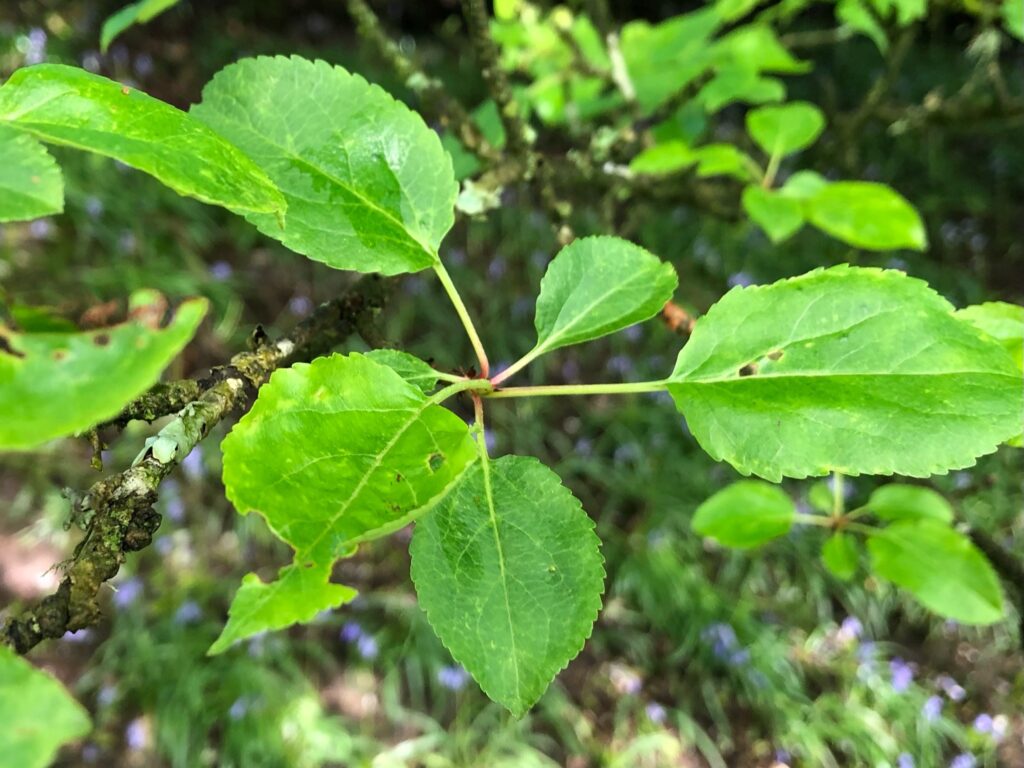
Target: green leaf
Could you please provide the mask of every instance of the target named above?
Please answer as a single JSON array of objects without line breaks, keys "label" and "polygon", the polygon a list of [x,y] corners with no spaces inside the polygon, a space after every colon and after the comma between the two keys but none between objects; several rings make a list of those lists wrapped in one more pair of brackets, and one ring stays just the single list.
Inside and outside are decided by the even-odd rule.
[{"label": "green leaf", "polygon": [[441,374],[419,358],[403,351],[392,349],[375,349],[366,353],[366,357],[393,370],[406,381],[414,385],[427,395],[435,389],[440,378]]},{"label": "green leaf", "polygon": [[358,353],[346,356],[334,355],[275,372],[261,391],[255,404],[223,441],[223,478],[228,498],[240,513],[260,512],[276,535],[294,548],[298,563],[330,564],[355,544],[393,532],[427,510],[452,485],[476,456],[466,423],[387,367]]},{"label": "green leaf", "polygon": [[811,64],[797,59],[782,45],[773,29],[765,24],[748,24],[740,27],[720,38],[714,45],[712,57],[718,67],[734,66],[743,67],[759,72],[773,72],[783,74],[801,74],[811,70]]},{"label": "green leaf", "polygon": [[742,472],[778,482],[783,476],[799,478],[837,471],[846,474],[900,474],[919,478],[967,466],[1018,432],[1024,409],[1020,372],[996,342],[982,337],[953,316],[952,307],[923,282],[898,272],[840,266],[763,286],[733,289],[697,321],[693,334],[680,354],[668,388],[700,444],[714,459],[727,461]]},{"label": "green leaf", "polygon": [[1019,368],[1024,369],[1024,307],[1004,302],[988,302],[983,304],[970,306],[956,312],[958,318],[969,323],[1000,343],[1008,352]]},{"label": "green leaf", "polygon": [[222,653],[237,641],[263,632],[281,629],[296,623],[308,622],[321,612],[351,601],[358,595],[356,591],[346,586],[329,583],[330,565],[294,564],[281,570],[276,580],[268,584],[252,573],[245,576],[229,610],[229,619],[221,634],[208,651],[209,656]]},{"label": "green leaf", "polygon": [[64,207],[63,178],[59,167],[43,146],[29,136],[0,125],[0,222],[23,221],[62,212]]},{"label": "green leaf", "polygon": [[933,489],[910,485],[894,483],[885,485],[875,490],[870,497],[866,506],[880,519],[892,522],[906,520],[931,519],[949,524],[953,519],[953,511],[947,500]]},{"label": "green leaf", "polygon": [[821,552],[822,560],[827,570],[840,580],[847,581],[853,578],[857,570],[860,555],[857,541],[853,536],[841,532],[837,532],[830,536],[823,546]]},{"label": "green leaf", "polygon": [[806,496],[808,504],[814,509],[824,513],[832,513],[835,503],[834,493],[828,482],[824,481],[819,481],[814,483],[808,488]]},{"label": "green leaf", "polygon": [[824,177],[813,171],[798,171],[789,177],[779,191],[782,196],[797,200],[806,200],[818,194],[829,183]]},{"label": "green leaf", "polygon": [[622,29],[620,46],[630,80],[635,89],[637,102],[646,113],[655,109],[702,73],[711,62],[710,38],[722,23],[714,7],[707,7],[687,14],[672,18],[655,25],[640,20],[628,22]]},{"label": "green leaf", "polygon": [[698,163],[697,176],[702,178],[717,176],[731,176],[743,182],[751,181],[754,176],[752,169],[757,167],[756,163],[745,153],[732,144],[718,143],[701,146],[694,150],[694,157]]},{"label": "green leaf", "polygon": [[[166,327],[159,330],[136,318],[115,327],[82,332],[21,332],[0,324],[0,414],[0,449],[29,449],[52,439],[78,432],[117,415],[126,404],[156,383],[163,369],[177,356],[194,334],[206,312],[206,300],[196,299],[182,304]],[[158,318],[164,312],[160,303],[151,308],[137,307],[134,314],[142,319],[155,310]]]},{"label": "green leaf", "polygon": [[673,140],[654,145],[642,151],[632,159],[629,166],[631,171],[638,174],[663,175],[674,173],[693,165],[696,161],[695,153],[685,142]]},{"label": "green leaf", "polygon": [[656,315],[673,295],[678,282],[674,268],[641,247],[619,238],[599,236],[578,239],[563,248],[550,263],[542,282],[536,307],[535,322],[538,338],[531,356],[535,357],[552,350],[594,339],[618,331]]},{"label": "green leaf", "polygon": [[106,19],[101,30],[101,51],[105,53],[115,38],[134,25],[146,23],[170,8],[179,4],[182,0],[141,0],[123,8]]},{"label": "green leaf", "polygon": [[880,51],[884,53],[888,50],[888,38],[883,28],[878,22],[875,15],[868,8],[864,0],[838,0],[836,7],[836,17],[844,25],[869,37]]},{"label": "green leaf", "polygon": [[1024,4],[1010,1],[1002,3],[1002,14],[1004,27],[1008,33],[1020,40],[1024,41]]},{"label": "green leaf", "polygon": [[580,651],[600,610],[604,571],[593,523],[552,471],[533,458],[510,456],[473,465],[447,498],[417,523],[411,546],[412,574],[419,600],[437,634],[455,659],[471,673],[486,694],[518,716],[523,715],[540,697],[554,677]]},{"label": "green leaf", "polygon": [[775,191],[765,189],[751,184],[744,189],[741,204],[752,220],[760,226],[774,243],[784,242],[803,226],[804,220],[800,203]]},{"label": "green leaf", "polygon": [[868,538],[868,546],[873,572],[907,590],[927,608],[942,616],[967,624],[991,624],[1003,619],[1003,598],[998,579],[989,562],[967,537],[938,521],[926,519],[892,524]]},{"label": "green leaf", "polygon": [[290,206],[283,231],[275,217],[256,214],[247,217],[259,230],[297,252],[334,268],[391,274],[417,271],[437,264],[437,249],[453,223],[457,188],[450,159],[437,134],[426,126],[421,117],[378,87],[340,67],[293,57],[261,57],[242,60],[220,71],[204,89],[202,102],[192,108],[192,114],[241,147],[275,181]]},{"label": "green leaf", "polygon": [[88,714],[51,675],[37,669],[5,646],[0,645],[0,727],[0,764],[14,768],[45,768],[52,763],[62,745],[86,735],[92,729]]},{"label": "green leaf", "polygon": [[743,102],[756,104],[781,101],[785,96],[785,88],[781,81],[774,78],[763,77],[755,70],[745,67],[730,67],[721,68],[715,75],[701,90],[697,98],[709,113],[714,113],[735,102]]},{"label": "green leaf", "polygon": [[808,102],[792,102],[782,105],[763,106],[748,112],[746,118],[747,131],[758,146],[768,155],[774,157],[783,157],[803,149],[813,144],[823,131],[825,124],[824,116],[818,108]]},{"label": "green leaf", "polygon": [[697,509],[692,521],[693,530],[703,536],[713,538],[722,545],[735,548],[749,548],[758,546],[787,533],[794,523],[796,510],[791,498],[777,486],[759,481],[748,480],[737,482],[718,492],[701,504]]},{"label": "green leaf", "polygon": [[823,187],[820,192],[807,200],[805,212],[809,221],[828,234],[854,246],[874,250],[887,250],[903,248],[922,250],[928,245],[925,229],[918,213],[908,201],[888,186],[871,182],[836,182]]},{"label": "green leaf", "polygon": [[16,70],[0,89],[0,120],[47,143],[66,145],[110,157],[151,175],[179,193],[241,213],[260,212],[281,216],[286,208],[282,196],[265,174],[239,149],[184,112],[132,88],[78,68],[53,64],[44,64]]}]

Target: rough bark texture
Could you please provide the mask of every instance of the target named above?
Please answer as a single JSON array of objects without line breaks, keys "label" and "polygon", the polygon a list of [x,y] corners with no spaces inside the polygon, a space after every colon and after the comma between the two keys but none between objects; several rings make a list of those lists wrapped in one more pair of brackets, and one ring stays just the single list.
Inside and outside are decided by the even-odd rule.
[{"label": "rough bark texture", "polygon": [[[154,508],[160,484],[222,419],[249,404],[275,369],[324,354],[372,320],[386,303],[386,283],[376,276],[361,279],[343,298],[322,305],[288,337],[272,343],[259,328],[253,336],[253,349],[235,355],[226,365],[214,368],[204,380],[161,384],[127,407],[113,423],[123,424],[134,418],[150,420],[175,412],[177,417],[149,442],[130,469],[95,483],[75,504],[75,517],[83,523],[87,533],[63,568],[64,577],[57,591],[0,626],[0,642],[23,654],[43,640],[98,623],[101,613],[98,597],[101,586],[116,575],[127,554],[148,547],[162,519]],[[198,395],[180,407],[185,391]]]}]

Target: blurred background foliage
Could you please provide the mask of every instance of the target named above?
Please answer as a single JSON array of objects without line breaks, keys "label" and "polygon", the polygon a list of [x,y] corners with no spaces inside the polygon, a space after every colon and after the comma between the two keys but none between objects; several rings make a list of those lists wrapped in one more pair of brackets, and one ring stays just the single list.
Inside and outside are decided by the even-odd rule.
[{"label": "blurred background foliage", "polygon": [[[556,469],[598,523],[608,568],[606,607],[587,646],[528,717],[516,722],[482,695],[435,638],[416,605],[402,538],[378,541],[339,564],[339,579],[363,593],[356,602],[300,628],[255,639],[219,657],[205,657],[243,573],[254,569],[268,579],[289,556],[255,518],[240,518],[222,497],[217,433],[192,454],[160,499],[164,521],[154,546],[130,559],[107,596],[107,622],[35,651],[32,659],[55,671],[95,715],[95,733],[65,750],[58,765],[75,766],[636,766],[1024,766],[1024,664],[1016,618],[980,631],[935,619],[893,589],[868,579],[844,584],[827,575],[818,560],[822,532],[802,529],[753,553],[728,552],[698,538],[688,526],[695,507],[737,476],[702,453],[671,406],[644,398],[522,400],[494,406],[491,422],[496,453],[534,454]],[[775,247],[756,226],[651,197],[632,204],[615,229],[673,263],[682,278],[676,301],[699,314],[732,285],[766,282],[840,261],[897,268],[927,280],[958,306],[994,299],[1024,301],[1024,122],[1018,117],[890,131],[884,121],[867,121],[853,137],[827,135],[798,161],[827,175],[885,181],[911,200],[926,221],[930,246],[926,252],[867,253],[808,229]],[[297,256],[221,210],[178,197],[150,179],[104,159],[56,149],[68,183],[65,215],[0,229],[0,287],[20,302],[51,305],[70,317],[99,313],[137,288],[157,287],[175,300],[199,294],[213,301],[212,317],[169,376],[193,375],[243,347],[255,323],[283,333],[351,279]],[[345,65],[402,96],[402,86],[358,37],[341,4],[324,0],[193,0],[122,36],[104,56],[98,52],[99,26],[121,4],[116,0],[5,0],[0,11],[0,75],[39,61],[68,62],[128,82],[181,107],[196,101],[212,73],[243,55],[293,52]],[[533,297],[557,241],[540,204],[522,191],[508,190],[499,209],[457,225],[441,250],[499,366],[530,347]],[[68,503],[55,488],[84,488],[95,478],[84,441],[67,440],[34,453],[4,457],[0,473],[0,592],[5,602],[36,597],[57,583],[47,568],[71,550],[76,536],[65,529]],[[403,50],[437,73],[470,108],[482,102],[484,91],[454,4],[393,0],[376,6]],[[961,4],[934,2],[892,88],[907,103],[961,87],[977,66],[978,21]],[[682,341],[654,322],[545,360],[524,373],[534,383],[645,379],[665,375]],[[1024,557],[1021,454],[1004,449],[971,470],[933,479],[961,516]],[[856,109],[886,66],[875,43],[864,35],[799,48],[814,71],[787,81],[791,96],[818,103],[828,114]],[[387,337],[446,369],[468,365],[472,354],[434,281],[412,274],[382,320]],[[664,19],[699,4],[652,0],[610,4],[615,19]],[[823,2],[794,17],[787,32],[795,42],[836,26],[833,6]],[[103,456],[107,471],[125,468],[154,427],[135,423]],[[730,106],[692,130],[725,141],[742,133],[743,108]],[[1024,91],[1024,52],[1019,44],[996,54],[1011,91]],[[844,484],[853,507],[865,500],[877,481],[863,477]],[[805,481],[784,486],[803,505],[819,489]],[[601,220],[582,207],[580,230],[601,230]]]}]

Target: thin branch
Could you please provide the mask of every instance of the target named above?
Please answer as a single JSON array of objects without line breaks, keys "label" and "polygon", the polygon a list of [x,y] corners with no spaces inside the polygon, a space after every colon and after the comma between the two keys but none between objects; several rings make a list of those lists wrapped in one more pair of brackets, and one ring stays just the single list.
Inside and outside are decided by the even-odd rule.
[{"label": "thin branch", "polygon": [[64,577],[57,591],[0,626],[0,642],[24,654],[45,638],[53,638],[97,623],[101,615],[98,597],[102,584],[115,576],[128,553],[148,546],[162,519],[154,509],[159,485],[208,433],[230,413],[246,405],[276,369],[323,354],[356,331],[360,325],[383,309],[387,293],[384,281],[374,276],[361,279],[344,297],[320,306],[311,316],[297,326],[291,337],[272,343],[265,339],[253,350],[240,353],[199,383],[202,393],[177,412],[177,418],[160,433],[173,437],[174,450],[169,457],[146,448],[130,469],[95,483],[75,504],[77,518],[88,521],[87,533],[64,568]]},{"label": "thin branch", "polygon": [[970,528],[969,535],[974,544],[984,553],[1003,581],[1009,588],[1010,597],[1018,614],[1020,640],[1024,644],[1024,563],[993,539],[988,533],[976,528]]},{"label": "thin branch", "polygon": [[461,103],[451,96],[441,80],[426,73],[402,52],[399,46],[386,32],[379,18],[365,0],[347,0],[347,6],[350,14],[356,22],[357,33],[371,45],[404,85],[415,93],[431,116],[437,119],[442,126],[452,131],[469,150],[483,159],[497,160],[500,154],[486,139]]},{"label": "thin branch", "polygon": [[462,0],[461,4],[463,12],[485,83],[490,95],[497,105],[500,117],[506,133],[508,152],[526,164],[524,178],[529,178],[532,174],[533,157],[528,127],[523,119],[506,75],[500,64],[499,51],[491,34],[489,17],[484,0]]}]

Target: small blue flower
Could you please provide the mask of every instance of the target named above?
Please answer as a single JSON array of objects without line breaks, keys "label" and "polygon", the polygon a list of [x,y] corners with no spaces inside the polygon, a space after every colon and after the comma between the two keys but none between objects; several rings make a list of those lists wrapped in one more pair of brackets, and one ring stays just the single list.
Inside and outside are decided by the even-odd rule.
[{"label": "small blue flower", "polygon": [[181,467],[186,476],[191,480],[196,480],[200,479],[204,476],[205,472],[203,461],[203,452],[201,446],[196,445],[188,455],[181,461]]},{"label": "small blue flower", "polygon": [[81,754],[82,760],[88,763],[93,763],[97,762],[101,754],[99,747],[95,744],[90,743],[85,745],[82,749]]},{"label": "small blue flower", "polygon": [[922,707],[922,713],[927,722],[931,722],[938,718],[943,707],[943,700],[938,695],[932,695],[927,699]]},{"label": "small blue flower", "polygon": [[93,637],[93,631],[87,628],[73,631],[68,631],[62,636],[62,640],[73,643],[82,643],[89,642]]},{"label": "small blue flower", "polygon": [[914,758],[908,753],[901,753],[898,758],[897,768],[915,768]]},{"label": "small blue flower", "polygon": [[307,317],[313,310],[313,302],[308,296],[302,295],[296,295],[291,298],[288,305],[289,310],[291,314],[297,317]]},{"label": "small blue flower", "polygon": [[747,287],[753,284],[755,280],[747,273],[743,271],[733,274],[728,277],[727,282],[730,288],[737,287]]},{"label": "small blue flower", "polygon": [[357,622],[351,621],[345,623],[341,629],[339,636],[344,642],[349,643],[356,642],[364,636],[364,632],[362,628]]},{"label": "small blue flower", "polygon": [[972,753],[962,753],[951,761],[949,768],[976,768],[977,764],[977,759]]},{"label": "small blue flower", "polygon": [[365,660],[370,661],[376,658],[379,653],[379,647],[377,641],[371,636],[365,635],[357,640],[357,649],[360,656]]},{"label": "small blue flower", "polygon": [[148,743],[148,734],[146,725],[141,718],[136,718],[129,723],[125,730],[125,741],[129,750],[136,751],[144,749]]},{"label": "small blue flower", "polygon": [[142,53],[135,57],[134,66],[135,73],[141,78],[145,78],[152,74],[154,67],[154,63],[152,57],[146,53]]},{"label": "small blue flower", "polygon": [[505,275],[507,268],[507,263],[502,256],[495,256],[488,267],[488,277],[492,280],[498,280]]},{"label": "small blue flower", "polygon": [[29,233],[32,238],[36,240],[42,240],[50,238],[53,234],[55,230],[53,223],[50,219],[43,218],[32,221],[29,226]]},{"label": "small blue flower", "polygon": [[230,278],[233,273],[233,269],[227,261],[219,260],[210,265],[209,270],[211,277],[215,280],[223,282]]},{"label": "small blue flower", "polygon": [[437,681],[444,687],[453,691],[460,691],[467,684],[469,677],[468,672],[460,665],[448,665],[440,668],[437,673]]},{"label": "small blue flower", "polygon": [[93,73],[99,72],[101,65],[101,60],[99,54],[93,50],[84,54],[82,58],[82,67],[86,70]]},{"label": "small blue flower", "polygon": [[115,592],[113,597],[113,601],[116,607],[120,609],[126,609],[136,602],[143,592],[143,583],[138,577],[131,577],[120,584],[115,586]]},{"label": "small blue flower", "polygon": [[93,219],[99,218],[104,213],[104,204],[97,196],[88,196],[84,202],[84,208],[88,216]]},{"label": "small blue flower", "polygon": [[240,720],[246,715],[250,708],[250,702],[247,696],[243,696],[238,698],[234,701],[229,709],[229,717],[233,720]]},{"label": "small blue flower", "polygon": [[174,622],[180,625],[193,623],[201,619],[202,615],[202,610],[199,605],[194,601],[190,600],[183,603],[176,612],[174,618]]},{"label": "small blue flower", "polygon": [[993,720],[992,716],[986,713],[982,713],[977,716],[973,722],[973,729],[979,733],[986,734],[991,734],[993,731]]},{"label": "small blue flower", "polygon": [[110,706],[116,701],[118,694],[118,688],[114,685],[104,685],[99,691],[97,695],[97,703],[100,707],[105,708]]},{"label": "small blue flower", "polygon": [[901,693],[907,690],[912,682],[914,677],[913,668],[902,659],[897,657],[890,660],[890,670],[892,678],[892,687],[895,692]]},{"label": "small blue flower", "polygon": [[854,616],[849,616],[842,621],[839,632],[842,638],[851,642],[859,638],[863,632],[863,626],[860,620]]},{"label": "small blue flower", "polygon": [[665,721],[667,713],[665,707],[660,704],[655,702],[651,702],[646,705],[645,712],[648,718],[653,722],[657,724],[661,724]]}]

